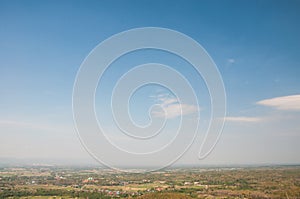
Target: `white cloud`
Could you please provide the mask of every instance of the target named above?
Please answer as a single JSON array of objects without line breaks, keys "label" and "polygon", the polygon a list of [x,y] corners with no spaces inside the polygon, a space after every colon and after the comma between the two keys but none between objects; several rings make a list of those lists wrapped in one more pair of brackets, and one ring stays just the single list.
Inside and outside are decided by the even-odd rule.
[{"label": "white cloud", "polygon": [[268,99],[262,100],[257,102],[257,104],[265,106],[273,107],[279,110],[287,110],[296,111],[300,111],[300,95],[291,95],[289,96],[285,96]]},{"label": "white cloud", "polygon": [[190,114],[195,113],[198,111],[198,108],[195,106],[187,104],[183,104],[175,103],[177,104],[172,104],[165,107],[163,107],[165,111],[166,112],[160,111],[154,111],[153,113],[155,117],[164,117],[168,118],[168,119],[177,117],[181,115],[186,115]]},{"label": "white cloud", "polygon": [[258,122],[262,121],[262,118],[258,117],[245,117],[241,116],[243,117],[227,117],[226,116],[225,121],[236,122]]},{"label": "white cloud", "polygon": [[230,64],[234,64],[235,63],[235,59],[231,58],[227,59],[227,62]]},{"label": "white cloud", "polygon": [[156,101],[157,99],[158,104],[160,104],[163,109],[164,110],[158,111],[153,111],[153,115],[156,117],[160,117],[162,118],[166,117],[167,119],[174,118],[175,118],[182,115],[187,115],[198,112],[199,110],[199,108],[197,106],[188,104],[181,103],[174,97],[170,97],[166,94],[160,94],[161,95],[158,95]]},{"label": "white cloud", "polygon": [[166,99],[162,100],[162,104],[160,104],[164,107],[168,107],[175,104],[178,104],[178,100],[175,98],[164,98]]}]

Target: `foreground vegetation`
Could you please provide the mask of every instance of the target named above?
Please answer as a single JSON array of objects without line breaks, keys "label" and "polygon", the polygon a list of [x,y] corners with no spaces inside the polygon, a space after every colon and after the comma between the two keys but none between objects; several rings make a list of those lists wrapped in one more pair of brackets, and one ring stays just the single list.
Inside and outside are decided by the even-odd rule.
[{"label": "foreground vegetation", "polygon": [[198,168],[190,169],[174,169],[142,174],[123,173],[106,169],[90,168],[65,168],[43,167],[17,168],[0,168],[0,198],[88,198],[125,198],[148,199],[153,198],[164,199],[170,198],[174,199],[207,198],[300,198],[300,167],[296,166],[289,167],[271,167],[249,168],[220,168],[202,169]]}]

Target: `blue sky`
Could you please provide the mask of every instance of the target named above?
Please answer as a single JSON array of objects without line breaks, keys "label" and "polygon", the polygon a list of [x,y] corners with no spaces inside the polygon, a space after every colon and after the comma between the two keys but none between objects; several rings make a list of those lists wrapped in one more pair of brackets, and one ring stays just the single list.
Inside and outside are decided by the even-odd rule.
[{"label": "blue sky", "polygon": [[[194,156],[199,147],[195,144],[179,163],[224,163],[300,163],[298,155],[300,148],[299,104],[300,86],[300,25],[300,1],[120,1],[10,1],[0,0],[0,95],[0,158],[25,158],[76,159],[86,159],[92,162],[81,146],[75,133],[72,115],[72,90],[77,72],[83,60],[94,47],[112,35],[132,28],[147,27],[162,27],[177,30],[189,36],[201,44],[214,60],[223,78],[227,97],[227,121],[220,142],[212,154],[203,162],[197,160]],[[203,82],[183,61],[162,52],[148,51],[136,53],[120,59],[106,76],[108,83],[97,92],[97,107],[105,106],[105,99],[101,95],[109,96],[115,81],[122,73],[133,65],[155,61],[169,64],[187,76],[201,99],[201,91],[206,92]],[[142,107],[148,107],[151,103],[150,94],[157,94],[157,88],[149,88],[143,92],[137,93],[136,106],[132,105],[133,117],[142,124],[148,123]],[[204,99],[200,105],[203,109],[204,120],[208,118],[205,112],[208,101]]]}]

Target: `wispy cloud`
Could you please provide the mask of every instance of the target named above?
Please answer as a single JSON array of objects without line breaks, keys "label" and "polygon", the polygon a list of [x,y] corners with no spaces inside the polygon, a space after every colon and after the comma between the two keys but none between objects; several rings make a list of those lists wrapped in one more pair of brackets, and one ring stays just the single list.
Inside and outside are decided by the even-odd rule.
[{"label": "wispy cloud", "polygon": [[40,125],[32,123],[22,121],[6,120],[0,120],[0,126],[10,126],[19,127],[28,128],[39,129],[43,129],[47,127],[43,125]]},{"label": "wispy cloud", "polygon": [[160,104],[163,109],[164,110],[158,111],[153,111],[153,115],[156,117],[164,118],[166,117],[167,119],[174,118],[175,118],[182,115],[187,115],[198,112],[199,110],[199,108],[197,106],[188,104],[180,103],[177,98],[173,97],[171,97],[167,94],[160,94],[156,96],[156,100],[158,104]]},{"label": "wispy cloud", "polygon": [[229,58],[228,60],[227,58],[227,63],[232,64],[236,63],[235,62],[235,59],[231,58]]},{"label": "wispy cloud", "polygon": [[263,120],[263,118],[259,117],[248,117],[240,116],[238,117],[227,117],[226,116],[225,121],[234,122],[248,122],[250,123],[255,122],[259,122]]},{"label": "wispy cloud", "polygon": [[0,128],[6,128],[23,129],[27,129],[38,130],[56,132],[60,132],[70,128],[63,126],[54,126],[50,124],[40,123],[28,122],[13,120],[0,120]]},{"label": "wispy cloud", "polygon": [[296,111],[300,111],[300,95],[291,95],[289,96],[285,96],[268,99],[262,100],[257,102],[257,104],[265,106],[273,107],[279,110],[285,110]]}]

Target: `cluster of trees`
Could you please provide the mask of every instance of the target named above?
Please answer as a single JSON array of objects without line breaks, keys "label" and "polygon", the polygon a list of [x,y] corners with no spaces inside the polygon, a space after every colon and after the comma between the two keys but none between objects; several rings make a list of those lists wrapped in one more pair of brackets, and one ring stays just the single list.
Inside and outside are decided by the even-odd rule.
[{"label": "cluster of trees", "polygon": [[60,189],[35,189],[37,190],[33,192],[21,190],[15,190],[5,189],[0,192],[0,199],[10,197],[39,196],[66,196],[74,198],[78,197],[79,198],[99,199],[100,198],[106,199],[110,198],[109,196],[105,196],[103,193],[91,192],[75,191],[71,191]]}]

